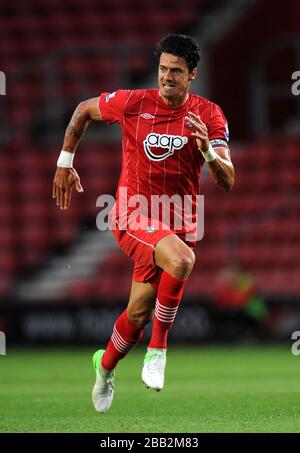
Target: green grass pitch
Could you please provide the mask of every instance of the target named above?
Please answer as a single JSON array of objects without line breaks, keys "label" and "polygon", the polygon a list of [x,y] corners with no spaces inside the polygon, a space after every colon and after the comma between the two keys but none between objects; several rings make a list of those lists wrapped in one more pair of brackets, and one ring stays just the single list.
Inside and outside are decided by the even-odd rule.
[{"label": "green grass pitch", "polygon": [[300,388],[299,379],[300,357],[292,355],[289,345],[277,347],[180,347],[173,345],[169,348],[165,387],[163,391],[157,392],[145,388],[140,378],[144,349],[137,349],[131,352],[127,358],[121,361],[117,370],[115,399],[109,414],[99,414],[94,411],[91,400],[91,390],[94,384],[94,373],[91,362],[93,349],[64,350],[8,350],[6,356],[0,356],[0,432],[74,432],[121,433],[144,432],[165,433],[240,432],[300,432]]}]

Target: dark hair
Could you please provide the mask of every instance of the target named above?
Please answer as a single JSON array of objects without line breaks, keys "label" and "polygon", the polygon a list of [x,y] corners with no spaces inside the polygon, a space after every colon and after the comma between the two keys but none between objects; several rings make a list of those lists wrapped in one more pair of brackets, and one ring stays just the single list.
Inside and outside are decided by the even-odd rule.
[{"label": "dark hair", "polygon": [[200,49],[198,45],[194,39],[189,36],[185,35],[177,34],[169,34],[165,36],[157,43],[156,48],[155,55],[159,58],[163,52],[172,54],[184,58],[187,64],[190,73],[196,67],[200,59]]}]

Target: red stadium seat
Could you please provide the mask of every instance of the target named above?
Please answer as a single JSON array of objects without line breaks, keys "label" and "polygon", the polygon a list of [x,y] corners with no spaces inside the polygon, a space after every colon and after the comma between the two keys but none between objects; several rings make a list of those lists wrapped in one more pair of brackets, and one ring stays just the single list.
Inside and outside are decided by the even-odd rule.
[{"label": "red stadium seat", "polygon": [[11,274],[17,269],[17,261],[12,248],[5,247],[1,247],[0,256],[0,275],[3,271],[4,274],[8,273]]},{"label": "red stadium seat", "polygon": [[9,273],[6,273],[5,271],[0,273],[0,297],[3,298],[6,296],[8,296],[12,288],[13,284],[13,274]]},{"label": "red stadium seat", "polygon": [[[81,151],[76,160],[85,190],[84,194],[73,193],[71,206],[68,211],[59,211],[51,197],[52,182],[57,156],[56,144],[52,148],[38,145],[36,130],[43,135],[43,125],[39,125],[41,94],[45,93],[45,103],[52,99],[51,84],[56,77],[62,81],[63,102],[70,110],[81,95],[113,90],[119,86],[119,77],[128,61],[128,71],[138,75],[137,79],[148,71],[148,45],[170,30],[181,32],[192,25],[206,0],[179,0],[143,2],[139,0],[65,0],[46,0],[42,2],[29,0],[10,4],[11,16],[0,15],[0,61],[4,72],[11,72],[7,112],[14,146],[0,149],[0,269],[0,294],[6,294],[21,267],[41,266],[54,244],[67,245],[76,239],[83,221],[94,221],[99,210],[96,206],[96,197],[104,192],[114,194],[121,166],[122,153],[121,144],[81,144]],[[241,264],[253,273],[262,292],[275,294],[299,292],[300,234],[299,230],[300,210],[296,208],[300,188],[299,167],[300,161],[299,140],[293,137],[280,139],[276,137],[232,146],[232,155],[237,170],[235,186],[229,195],[216,187],[209,176],[204,173],[201,190],[205,195],[205,238],[196,245],[197,260],[187,288],[187,295],[196,296],[213,292],[216,272],[225,265],[231,254],[239,259]],[[128,295],[131,281],[131,263],[124,255],[112,253],[99,268],[94,278],[87,282],[77,281],[69,293],[81,298]],[[107,40],[108,45],[130,43],[143,47],[144,57],[134,54],[124,57],[101,51],[101,44]],[[96,54],[68,53],[70,48],[77,52],[85,44],[96,48]],[[43,58],[50,63],[48,69],[55,69],[59,73],[48,74]],[[22,68],[22,78],[15,78],[18,68]],[[117,269],[119,284],[114,283]],[[45,84],[48,76],[50,86]],[[51,58],[57,58],[57,64]]]}]

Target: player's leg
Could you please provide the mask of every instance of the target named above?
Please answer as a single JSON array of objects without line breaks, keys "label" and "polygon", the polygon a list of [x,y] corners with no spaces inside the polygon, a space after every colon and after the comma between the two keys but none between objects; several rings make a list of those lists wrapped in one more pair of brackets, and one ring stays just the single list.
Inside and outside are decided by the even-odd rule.
[{"label": "player's leg", "polygon": [[114,389],[114,370],[119,360],[125,356],[142,337],[144,327],[152,318],[153,309],[155,304],[156,292],[149,283],[137,282],[133,281],[128,306],[116,320],[111,338],[107,346],[106,350],[100,350],[95,353],[93,357],[93,362],[96,372],[96,381],[92,395],[95,408],[98,412],[107,412],[112,404]]},{"label": "player's leg", "polygon": [[116,321],[111,338],[102,359],[101,364],[105,371],[114,369],[120,359],[122,359],[142,337],[144,327],[152,318],[152,313],[154,308],[156,296],[155,292],[150,283],[145,283],[133,281],[128,305]]},{"label": "player's leg", "polygon": [[154,254],[155,262],[163,271],[161,275],[157,293],[152,332],[151,338],[145,358],[142,374],[142,379],[147,386],[156,390],[161,390],[164,385],[164,373],[166,362],[167,337],[175,319],[187,279],[193,267],[195,259],[193,251],[182,241],[175,235],[170,235],[160,240],[155,247]]},{"label": "player's leg", "polygon": [[154,348],[167,348],[167,335],[173,324],[183,293],[187,279],[191,272],[195,261],[195,257],[193,252],[177,235],[170,235],[159,241],[155,248],[154,254],[155,258],[155,263],[164,270],[161,275],[157,296],[152,334],[149,347]]},{"label": "player's leg", "polygon": [[128,319],[134,324],[143,328],[151,321],[153,316],[153,312],[155,305],[157,290],[150,283],[144,282],[133,281],[128,305],[127,310]]},{"label": "player's leg", "polygon": [[154,256],[155,264],[160,267],[163,271],[167,272],[177,279],[182,281],[187,279],[193,268],[195,261],[195,255],[191,248],[184,243],[177,235],[171,234],[161,239],[156,245],[154,251]]}]

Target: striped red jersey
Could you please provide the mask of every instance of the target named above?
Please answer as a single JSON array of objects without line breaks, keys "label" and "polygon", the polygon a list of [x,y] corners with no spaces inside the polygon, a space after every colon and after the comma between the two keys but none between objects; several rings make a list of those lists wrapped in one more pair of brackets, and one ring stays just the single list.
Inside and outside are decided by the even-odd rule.
[{"label": "striped red jersey", "polygon": [[190,111],[198,115],[207,127],[209,136],[212,146],[226,145],[228,138],[228,129],[227,122],[222,111],[219,106],[203,97],[190,93],[185,103],[179,107],[173,108],[165,104],[158,89],[141,89],[139,90],[121,90],[111,93],[102,93],[99,98],[99,109],[102,119],[109,123],[118,122],[122,130],[122,146],[123,152],[122,169],[117,194],[117,198],[121,187],[127,187],[128,197],[138,194],[143,195],[150,201],[151,195],[166,195],[171,196],[177,194],[181,196],[188,195],[194,197],[200,193],[200,175],[204,160],[202,155],[197,147],[195,138],[191,136],[192,131],[184,119]]}]

